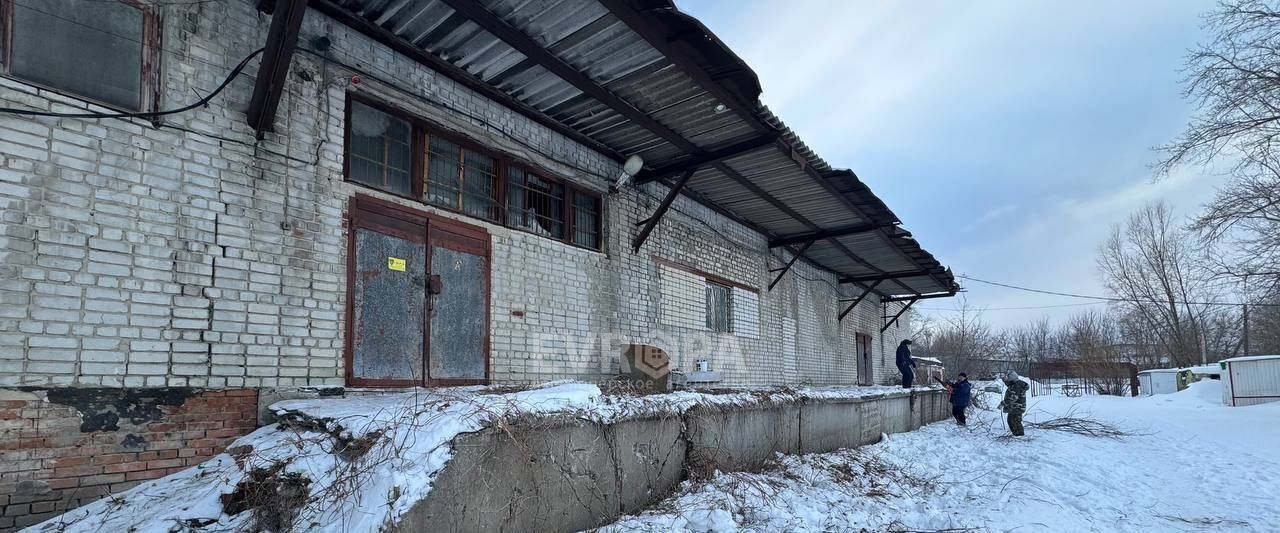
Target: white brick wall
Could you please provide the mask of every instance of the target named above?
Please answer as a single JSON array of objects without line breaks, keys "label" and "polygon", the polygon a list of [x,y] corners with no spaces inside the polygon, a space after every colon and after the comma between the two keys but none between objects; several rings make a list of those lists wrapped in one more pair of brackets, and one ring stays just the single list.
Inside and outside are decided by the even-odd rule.
[{"label": "white brick wall", "polygon": [[[375,74],[357,87],[349,84],[350,70],[307,54],[296,54],[273,133],[257,142],[244,117],[257,63],[207,107],[165,119],[163,128],[140,120],[34,118],[0,115],[0,386],[51,385],[256,387],[342,384],[346,241],[343,217],[350,197],[358,191],[435,212],[421,204],[373,192],[343,181],[343,108],[347,90],[380,97],[484,144],[529,161],[600,192],[619,171],[619,165],[311,11],[305,19],[301,44],[323,34],[333,41],[331,56]],[[607,377],[618,371],[615,347],[624,342],[668,341],[676,366],[690,371],[696,359],[709,357],[731,385],[854,383],[854,332],[870,333],[877,341],[877,381],[887,381],[901,326],[880,335],[881,306],[870,298],[838,325],[835,318],[852,289],[838,292],[834,275],[799,262],[773,291],[764,290],[786,253],[771,256],[765,238],[682,196],[638,254],[629,250],[635,221],[649,216],[666,190],[655,184],[606,197],[604,253],[588,251],[475,220],[492,234],[491,369],[495,382]],[[213,90],[233,65],[264,42],[270,18],[257,16],[251,0],[227,0],[214,9],[200,3],[163,5],[162,107],[177,107]],[[706,335],[702,278],[657,265],[657,256],[761,290],[752,314],[752,291],[734,290],[736,335]],[[0,77],[0,106],[74,111],[92,108],[81,101]]]},{"label": "white brick wall", "polygon": [[664,265],[659,265],[659,321],[662,325],[693,330],[706,330],[706,282],[705,278],[683,270]]},{"label": "white brick wall", "polygon": [[746,290],[738,287],[734,287],[732,297],[733,317],[733,332],[738,336],[751,339],[760,339],[760,298],[756,292]]}]

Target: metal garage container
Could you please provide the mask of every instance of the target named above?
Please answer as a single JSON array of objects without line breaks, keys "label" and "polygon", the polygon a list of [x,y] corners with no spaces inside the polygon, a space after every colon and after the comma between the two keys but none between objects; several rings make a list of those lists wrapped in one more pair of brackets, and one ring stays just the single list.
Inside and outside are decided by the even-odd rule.
[{"label": "metal garage container", "polygon": [[1280,401],[1280,355],[1262,355],[1227,359],[1221,362],[1223,399],[1227,406],[1246,406],[1276,401]]},{"label": "metal garage container", "polygon": [[1177,392],[1179,389],[1177,377],[1179,372],[1179,369],[1153,369],[1142,371],[1138,373],[1140,394],[1144,396],[1150,396],[1156,394],[1169,394]]}]

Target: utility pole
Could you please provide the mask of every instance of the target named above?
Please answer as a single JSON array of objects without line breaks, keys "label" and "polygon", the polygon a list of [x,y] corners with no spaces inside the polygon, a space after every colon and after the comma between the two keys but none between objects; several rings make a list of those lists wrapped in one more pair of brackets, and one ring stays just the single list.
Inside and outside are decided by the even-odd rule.
[{"label": "utility pole", "polygon": [[1249,309],[1248,305],[1249,295],[1248,284],[1249,278],[1246,273],[1243,280],[1243,300],[1242,315],[1243,321],[1242,334],[1243,356],[1250,356],[1249,335]]},{"label": "utility pole", "polygon": [[1249,329],[1249,307],[1246,301],[1243,305],[1243,332],[1242,336],[1243,352],[1244,357],[1250,356]]}]

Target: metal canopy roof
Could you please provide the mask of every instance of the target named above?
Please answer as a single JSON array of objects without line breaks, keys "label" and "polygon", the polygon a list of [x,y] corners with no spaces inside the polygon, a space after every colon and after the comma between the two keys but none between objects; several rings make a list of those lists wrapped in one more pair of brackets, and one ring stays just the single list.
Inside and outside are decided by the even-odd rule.
[{"label": "metal canopy roof", "polygon": [[638,153],[647,167],[636,182],[663,181],[692,170],[683,193],[768,236],[771,245],[802,254],[802,258],[890,301],[953,295],[960,289],[952,275],[902,229],[896,216],[851,171],[832,169],[759,101],[760,87],[755,73],[701,23],[676,9],[671,0],[311,0],[311,6],[493,99],[617,159]]}]

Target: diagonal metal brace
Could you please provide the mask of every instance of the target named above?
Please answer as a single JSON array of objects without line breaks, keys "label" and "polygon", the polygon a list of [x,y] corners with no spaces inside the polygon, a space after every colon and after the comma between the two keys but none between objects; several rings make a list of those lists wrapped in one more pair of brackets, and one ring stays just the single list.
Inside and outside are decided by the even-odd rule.
[{"label": "diagonal metal brace", "polygon": [[791,259],[787,262],[785,266],[779,269],[769,270],[772,272],[777,271],[778,273],[774,280],[768,285],[768,290],[772,290],[776,284],[780,282],[780,281],[794,264],[801,258],[803,254],[811,245],[815,243],[817,239],[813,239],[806,242],[797,250],[796,250]]},{"label": "diagonal metal brace", "polygon": [[686,170],[671,188],[656,210],[653,215],[643,221],[644,225],[640,232],[632,240],[633,253],[638,252],[643,244],[668,210],[676,198],[696,171],[696,167]]},{"label": "diagonal metal brace", "polygon": [[883,333],[891,326],[897,322],[897,321],[919,298],[917,297],[910,300],[881,328],[880,332]]},{"label": "diagonal metal brace", "polygon": [[839,314],[838,321],[842,321],[845,316],[847,315],[881,283],[881,280],[877,280],[865,289],[863,293],[855,299],[852,302],[848,307]]}]

